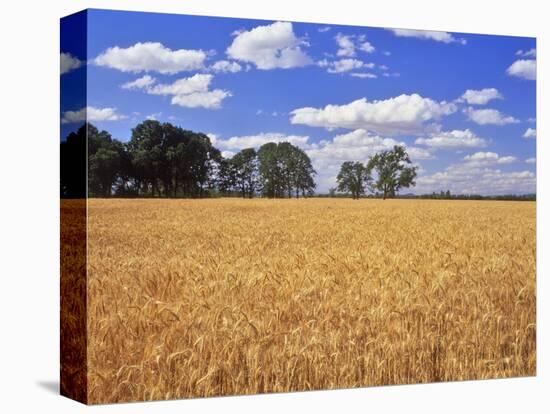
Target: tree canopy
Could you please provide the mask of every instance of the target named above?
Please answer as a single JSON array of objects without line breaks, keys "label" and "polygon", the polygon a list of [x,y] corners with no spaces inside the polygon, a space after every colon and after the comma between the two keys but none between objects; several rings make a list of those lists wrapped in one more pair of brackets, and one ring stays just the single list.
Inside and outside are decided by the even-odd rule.
[{"label": "tree canopy", "polygon": [[[395,145],[393,149],[380,152],[370,157],[366,165],[359,162],[355,162],[347,161],[343,163],[337,176],[337,186],[336,190],[340,192],[351,194],[353,199],[357,199],[369,190],[375,193],[379,191],[384,199],[395,196],[400,189],[414,186],[417,173],[417,167],[413,166],[407,153],[404,147]],[[377,174],[373,177],[373,172]]]},{"label": "tree canopy", "polygon": [[[122,142],[112,137],[109,132],[99,130],[88,122],[61,142],[61,196],[67,198],[124,196],[139,197],[203,197],[215,194],[248,198],[259,196],[274,198],[308,197],[314,194],[316,173],[306,152],[288,142],[268,142],[258,149],[246,148],[228,158],[223,157],[219,149],[215,148],[207,135],[155,120],[146,120],[135,126],[128,142]],[[356,200],[370,191],[385,198],[394,197],[400,189],[414,186],[417,172],[403,146],[396,146],[392,149],[372,155],[366,163],[347,161],[343,163],[337,176],[337,187],[330,190],[332,197],[337,192],[349,194]]]},{"label": "tree canopy", "polygon": [[367,187],[372,181],[371,171],[364,165],[360,162],[354,162],[348,161],[343,163],[337,176],[337,190],[341,192],[351,193],[353,199],[357,199],[366,192]]},{"label": "tree canopy", "polygon": [[417,174],[417,167],[413,166],[407,153],[404,147],[396,145],[392,150],[387,150],[376,154],[370,158],[367,164],[368,169],[376,172],[377,176],[372,188],[381,192],[384,199],[395,196],[398,191],[403,188],[407,188],[415,185],[415,181]]},{"label": "tree canopy", "polygon": [[[315,187],[314,176],[315,172],[308,156],[304,151],[287,142],[266,144],[257,151],[253,148],[245,148],[230,158],[222,157],[221,152],[213,146],[207,135],[183,129],[168,123],[161,123],[155,120],[146,120],[133,127],[130,140],[125,143],[113,138],[107,131],[101,131],[88,122],[61,142],[61,197],[108,197],[112,196],[157,197],[202,197],[217,193],[224,195],[238,195],[249,198],[261,195],[269,197],[311,196]],[[88,175],[86,178],[86,155],[88,160]]]}]

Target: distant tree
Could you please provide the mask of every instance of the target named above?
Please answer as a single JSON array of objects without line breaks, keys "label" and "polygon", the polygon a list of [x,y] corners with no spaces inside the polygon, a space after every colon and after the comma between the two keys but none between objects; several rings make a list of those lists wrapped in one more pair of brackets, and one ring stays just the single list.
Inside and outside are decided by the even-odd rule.
[{"label": "distant tree", "polygon": [[311,161],[304,151],[288,142],[276,143],[271,142],[263,145],[259,148],[258,153],[259,170],[261,187],[263,195],[270,198],[279,197],[292,197],[293,193],[296,197],[312,195],[315,187],[315,183],[313,178],[316,173],[312,166]]},{"label": "distant tree", "polygon": [[168,123],[161,123],[155,120],[147,120],[137,125],[133,130],[131,138],[127,145],[128,150],[131,160],[131,169],[135,186],[138,194],[149,192],[153,195],[176,197],[179,191],[183,196],[192,197],[202,197],[206,189],[212,185],[212,173],[221,158],[220,151],[213,147],[207,135],[183,129]]},{"label": "distant tree", "polygon": [[243,198],[252,198],[256,191],[258,183],[258,163],[256,151],[252,148],[246,148],[234,155],[231,160],[233,168],[235,180],[235,184],[238,188]]},{"label": "distant tree", "polygon": [[63,198],[85,198],[87,193],[86,183],[87,183],[86,169],[87,139],[87,130],[88,124],[84,124],[75,132],[71,132],[65,139],[61,141],[60,148],[60,196]]},{"label": "distant tree", "polygon": [[368,186],[372,180],[370,169],[368,168],[360,162],[355,162],[347,161],[342,164],[339,172],[337,176],[337,189],[338,191],[351,194],[353,199],[359,199],[359,197],[365,193]]},{"label": "distant tree", "polygon": [[450,190],[447,190],[445,194],[445,195],[447,199],[451,199],[452,197]]},{"label": "distant tree", "polygon": [[415,180],[417,173],[417,168],[413,166],[407,153],[404,147],[395,145],[392,150],[387,150],[376,154],[370,158],[366,168],[377,173],[377,178],[373,185],[374,189],[382,192],[383,198],[394,197],[401,188],[407,188],[415,185]]},{"label": "distant tree", "polygon": [[277,143],[269,142],[260,147],[257,153],[259,164],[260,182],[263,195],[269,198],[282,197],[282,167],[280,164],[277,148],[278,149]]},{"label": "distant tree", "polygon": [[334,196],[335,198],[336,194],[337,189],[333,187],[332,187],[330,188],[329,189],[329,197],[333,198]]},{"label": "distant tree", "polygon": [[313,195],[316,185],[314,179],[316,172],[313,167],[310,159],[305,152],[297,147],[293,147],[293,164],[295,169],[293,176],[293,185],[295,188],[295,194],[297,199],[300,193],[304,197]]},{"label": "distant tree", "polygon": [[234,164],[231,159],[222,158],[219,163],[217,172],[216,181],[216,186],[221,194],[226,195],[231,194],[234,190],[237,184],[237,172]]},{"label": "distant tree", "polygon": [[121,175],[123,163],[126,157],[126,151],[124,146],[120,141],[113,139],[107,131],[99,131],[93,124],[88,124],[88,131],[87,135],[88,147],[88,189],[91,196],[96,196],[109,197],[112,193],[114,184]]}]

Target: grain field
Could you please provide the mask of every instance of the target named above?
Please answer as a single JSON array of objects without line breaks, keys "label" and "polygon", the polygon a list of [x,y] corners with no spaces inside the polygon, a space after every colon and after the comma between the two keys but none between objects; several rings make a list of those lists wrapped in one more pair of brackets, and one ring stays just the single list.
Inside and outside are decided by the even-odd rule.
[{"label": "grain field", "polygon": [[483,201],[308,199],[304,200],[230,199],[176,200],[111,200],[93,199],[89,201],[88,310],[88,402],[96,403],[306,390],[536,375],[535,202]]}]

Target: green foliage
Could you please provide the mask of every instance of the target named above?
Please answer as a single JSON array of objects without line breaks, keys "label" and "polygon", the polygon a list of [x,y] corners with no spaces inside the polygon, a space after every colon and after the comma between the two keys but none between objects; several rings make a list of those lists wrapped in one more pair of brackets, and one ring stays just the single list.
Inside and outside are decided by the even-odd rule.
[{"label": "green foliage", "polygon": [[307,196],[312,195],[316,185],[313,178],[316,173],[312,166],[311,161],[305,152],[299,148],[287,142],[275,143],[271,142],[263,145],[258,149],[259,170],[261,189],[263,195],[270,198],[291,197]]},{"label": "green foliage", "polygon": [[[100,131],[94,126],[88,123],[69,135],[66,140],[61,142],[61,197],[85,197],[87,193],[91,196],[109,197],[113,194],[117,196],[202,197],[212,194],[219,195],[239,195],[245,198],[251,198],[259,194],[271,198],[310,196],[314,194],[316,173],[308,156],[304,151],[288,142],[268,142],[258,149],[246,148],[226,160],[212,144],[207,135],[183,129],[168,123],[161,123],[155,120],[145,120],[132,129],[131,138],[126,144],[116,140],[106,131]],[[373,155],[366,165],[359,162],[344,161],[337,177],[338,186],[330,190],[330,196],[336,196],[336,191],[350,194],[356,200],[369,190],[380,191],[384,198],[395,196],[400,189],[415,185],[416,167],[412,166],[404,147],[396,146],[390,151],[386,151]],[[450,192],[440,194],[442,198],[451,198]],[[372,172],[376,172],[376,179],[373,183]],[[88,161],[86,172],[86,156]]]},{"label": "green foliage", "polygon": [[377,174],[377,178],[373,185],[373,189],[381,192],[384,199],[390,197],[395,197],[396,193],[401,189],[410,187],[415,185],[415,181],[417,174],[417,167],[411,166],[411,161],[404,147],[395,145],[393,149],[381,152],[376,154],[370,158],[367,167],[370,171],[375,171]]},{"label": "green foliage", "polygon": [[340,192],[351,193],[353,199],[357,199],[366,192],[367,187],[372,182],[371,170],[360,162],[354,162],[348,161],[343,163],[337,176],[337,190]]},{"label": "green foliage", "polygon": [[[117,196],[203,197],[211,193],[226,195],[238,194],[244,197],[251,198],[260,193],[270,197],[286,197],[311,195],[315,186],[313,178],[314,172],[309,158],[303,151],[289,143],[268,143],[257,152],[252,148],[244,149],[229,159],[223,158],[219,150],[212,146],[209,138],[204,134],[182,129],[169,123],[147,120],[133,127],[131,138],[126,144],[114,139],[107,131],[100,131],[92,124],[85,124],[76,133],[72,133],[61,144],[61,197],[86,197],[86,182],[90,196],[109,197],[113,194]],[[88,176],[86,180],[86,154],[88,158]]]}]

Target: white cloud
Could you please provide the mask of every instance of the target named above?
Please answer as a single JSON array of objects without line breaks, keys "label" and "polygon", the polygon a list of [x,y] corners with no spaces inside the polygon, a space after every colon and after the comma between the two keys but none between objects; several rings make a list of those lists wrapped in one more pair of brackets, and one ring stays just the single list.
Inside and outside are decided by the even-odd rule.
[{"label": "white cloud", "polygon": [[236,73],[242,70],[242,66],[236,62],[229,61],[225,60],[221,60],[216,62],[209,68],[215,72],[228,73]]},{"label": "white cloud", "polygon": [[269,69],[282,68],[286,69],[290,68],[306,66],[312,62],[311,58],[302,50],[301,46],[305,44],[302,40],[295,35],[293,31],[292,23],[288,22],[276,22],[270,25],[259,26],[249,31],[242,31],[238,33],[232,43],[226,51],[227,55],[236,60],[254,63],[258,69],[268,70]]},{"label": "white cloud", "polygon": [[370,42],[366,41],[362,41],[358,46],[359,49],[367,53],[373,53],[375,50],[375,48]]},{"label": "white cloud", "polygon": [[214,76],[210,74],[195,74],[194,76],[179,79],[170,84],[157,84],[153,86],[149,86],[146,91],[150,94],[159,95],[184,95],[199,92],[206,92]]},{"label": "white cloud", "polygon": [[62,75],[78,68],[82,66],[82,61],[68,53],[61,53],[60,56],[60,74]]},{"label": "white cloud", "polygon": [[162,43],[156,42],[146,42],[144,43],[137,43],[127,48],[123,48],[116,46],[108,49],[95,58],[93,62],[97,65],[117,69],[124,72],[135,72],[133,73],[153,71],[165,74],[173,74],[184,71],[188,71],[201,69],[208,54],[201,50],[190,50],[184,49],[172,50],[166,47]]},{"label": "white cloud", "polygon": [[405,146],[408,153],[413,161],[434,158],[433,154],[429,150],[416,147],[406,147],[405,143],[392,138],[385,137],[375,134],[370,133],[363,129],[357,129],[348,133],[336,135],[331,140],[323,140],[317,144],[312,144],[306,149],[307,155],[311,158],[313,167],[315,168],[318,174],[316,178],[318,185],[318,191],[325,192],[331,187],[336,185],[336,176],[342,163],[346,161],[352,161],[367,162],[369,157],[378,152],[392,149],[396,145],[400,145]]},{"label": "white cloud", "polygon": [[350,36],[346,36],[340,33],[338,33],[335,37],[336,42],[339,48],[337,52],[337,56],[346,57],[352,57],[356,55],[355,49],[355,45]]},{"label": "white cloud", "polygon": [[533,158],[529,158],[525,160],[525,163],[531,164],[535,164],[536,162],[536,158],[532,157]]},{"label": "white cloud", "polygon": [[302,147],[308,147],[309,136],[288,135],[270,132],[272,133],[260,133],[255,135],[241,136],[234,136],[224,140],[217,138],[216,141],[216,145],[223,149],[234,150],[240,150],[246,148],[257,148],[266,143],[271,142],[289,142],[294,145]]},{"label": "white cloud", "polygon": [[329,26],[323,26],[325,27],[321,27],[317,29],[319,31],[317,32],[323,33],[327,32],[331,30],[331,27]]},{"label": "white cloud", "polygon": [[469,148],[484,147],[488,144],[486,140],[477,136],[473,132],[468,129],[464,130],[456,130],[434,133],[428,138],[420,138],[416,139],[415,144],[425,146],[436,149],[443,149],[450,150],[448,149]]},{"label": "white cloud", "polygon": [[500,156],[494,152],[477,152],[466,156],[462,159],[470,165],[482,166],[496,164],[508,164],[517,161],[517,158],[513,156]]},{"label": "white cloud", "polygon": [[217,89],[212,91],[202,92],[195,92],[190,94],[173,96],[171,102],[172,104],[190,108],[196,108],[200,107],[210,109],[219,109],[223,100],[227,97],[232,96],[230,92],[223,90]]},{"label": "white cloud", "polygon": [[485,105],[490,101],[496,99],[503,99],[503,97],[500,93],[496,88],[485,88],[480,90],[472,90],[470,89],[466,90],[459,100],[461,102],[466,102],[472,105]]},{"label": "white cloud", "polygon": [[532,128],[528,128],[523,135],[523,138],[536,138],[536,129]]},{"label": "white cloud", "polygon": [[519,120],[511,116],[507,116],[503,114],[497,110],[493,109],[474,109],[471,107],[469,107],[463,111],[468,117],[469,120],[474,122],[480,125],[503,125],[515,123],[519,123]]},{"label": "white cloud", "polygon": [[157,80],[149,75],[145,75],[132,81],[127,82],[121,85],[121,88],[126,89],[132,90],[133,89],[142,89],[152,85]]},{"label": "white cloud", "polygon": [[508,75],[522,78],[530,80],[536,80],[536,61],[531,59],[529,60],[521,59],[516,61],[509,67],[508,67],[506,71]]},{"label": "white cloud", "polygon": [[215,146],[217,142],[218,138],[218,135],[213,133],[209,133],[205,134],[209,137],[211,143]]},{"label": "white cloud", "polygon": [[438,42],[449,43],[459,43],[463,45],[466,45],[466,40],[461,38],[456,38],[451,34],[446,32],[440,31],[417,30],[407,29],[387,29],[393,32],[396,36],[401,37],[411,37],[428,40],[433,40]]},{"label": "white cloud", "polygon": [[456,111],[456,107],[453,103],[437,102],[428,98],[424,98],[417,94],[407,95],[403,94],[397,97],[369,102],[366,98],[359,99],[348,104],[340,105],[328,105],[323,108],[304,107],[296,109],[291,112],[291,124],[300,124],[331,129],[337,128],[358,129],[363,129],[385,134],[412,133],[417,133],[423,130],[426,122],[433,121]]},{"label": "white cloud", "polygon": [[351,73],[350,76],[359,78],[368,79],[373,79],[377,78],[377,75],[372,73]]},{"label": "white cloud", "polygon": [[318,62],[319,67],[327,68],[327,72],[333,74],[342,73],[354,70],[365,68],[373,68],[375,65],[372,63],[366,63],[360,60],[350,58],[346,58],[335,61],[329,61],[325,59]]},{"label": "white cloud", "polygon": [[477,194],[488,195],[517,194],[534,193],[536,189],[536,176],[533,172],[527,171],[514,171],[510,172],[484,166],[473,164],[467,160],[461,163],[452,164],[442,171],[427,175],[419,175],[414,192],[420,194],[449,189],[454,194]]},{"label": "white cloud", "polygon": [[115,121],[127,118],[125,115],[118,114],[116,111],[116,108],[108,107],[103,108],[99,108],[91,106],[86,107],[76,111],[68,111],[64,112],[62,118],[61,123],[65,124],[72,123],[84,122],[85,121],[90,122],[111,121]]},{"label": "white cloud", "polygon": [[342,33],[338,33],[335,37],[335,40],[338,46],[337,56],[342,57],[352,57],[356,56],[356,48],[366,53],[372,53],[375,51],[375,47],[371,43],[367,41],[365,35],[354,36],[356,35],[343,35]]},{"label": "white cloud", "polygon": [[149,120],[157,120],[162,116],[162,112],[158,112],[146,116],[146,119]]},{"label": "white cloud", "polygon": [[222,157],[227,158],[232,158],[236,153],[234,151],[230,151],[226,150],[221,152]]},{"label": "white cloud", "polygon": [[210,84],[213,78],[212,74],[195,74],[194,76],[179,79],[170,84],[156,84],[154,78],[146,79],[140,78],[135,81],[122,85],[130,89],[143,89],[147,94],[156,95],[172,96],[171,101],[172,104],[190,108],[196,108],[201,107],[209,109],[218,109],[225,98],[232,96],[231,92],[219,89],[209,90]]},{"label": "white cloud", "polygon": [[400,73],[391,73],[385,72],[387,73],[383,73],[383,76],[386,77],[399,77],[400,75]]},{"label": "white cloud", "polygon": [[537,49],[533,48],[529,50],[521,50],[521,49],[516,52],[516,55],[521,57],[525,57],[536,58],[536,50]]}]

